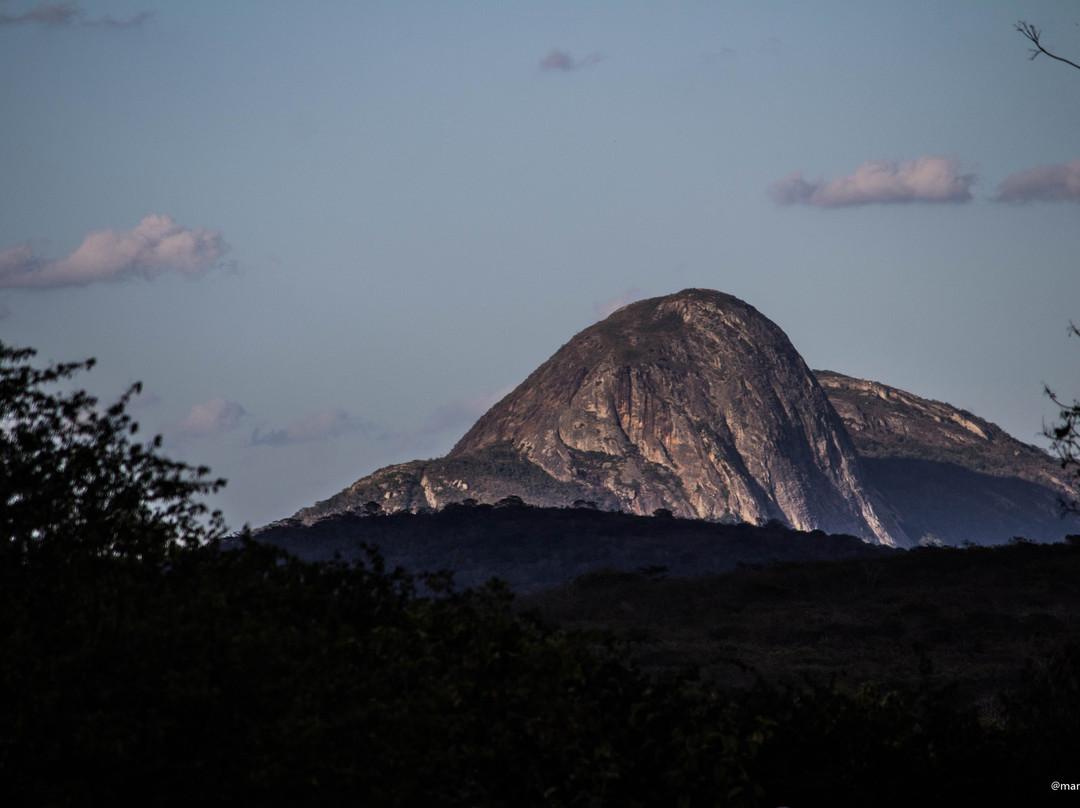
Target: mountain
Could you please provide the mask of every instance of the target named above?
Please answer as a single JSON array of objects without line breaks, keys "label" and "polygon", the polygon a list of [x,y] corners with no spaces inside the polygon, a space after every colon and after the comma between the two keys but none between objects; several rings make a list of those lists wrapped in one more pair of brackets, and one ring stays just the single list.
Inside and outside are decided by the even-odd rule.
[{"label": "mountain", "polygon": [[963,410],[875,382],[857,379],[828,371],[815,371],[815,376],[852,437],[870,484],[900,513],[900,525],[912,538],[958,544],[966,540],[994,544],[1019,536],[1034,539],[1057,540],[1080,526],[1062,520],[1059,501],[1077,496],[1069,478],[1047,452],[1013,438],[997,426]]},{"label": "mountain", "polygon": [[1077,497],[1073,482],[1045,451],[1014,439],[998,427],[966,411],[878,383],[823,370],[810,371],[782,331],[750,305],[719,292],[691,288],[677,294],[633,303],[578,334],[478,421],[445,457],[382,468],[328,499],[298,512],[295,518],[307,525],[329,515],[361,511],[373,501],[386,513],[438,509],[452,502],[494,503],[514,497],[539,506],[581,505],[644,515],[665,508],[677,516],[727,522],[782,522],[796,529],[844,533],[892,546],[932,543],[1000,543],[1016,536],[1053,541],[1077,528],[1061,520],[1059,500]]},{"label": "mountain", "polygon": [[440,507],[467,499],[490,503],[512,495],[537,505],[568,505],[576,500],[642,515],[666,508],[677,516],[734,522],[778,520],[800,530],[848,534],[895,547],[913,543],[870,483],[847,429],[814,376],[781,329],[744,301],[712,290],[688,289],[676,294],[633,303],[575,336],[508,396],[491,408],[444,458],[400,464],[377,471],[337,495],[296,514],[304,523],[376,502],[387,512]]}]

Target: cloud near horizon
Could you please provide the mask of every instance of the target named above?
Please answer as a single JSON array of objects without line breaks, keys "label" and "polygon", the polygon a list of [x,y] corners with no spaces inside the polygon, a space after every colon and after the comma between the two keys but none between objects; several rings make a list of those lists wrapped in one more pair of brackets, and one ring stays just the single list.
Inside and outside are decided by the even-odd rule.
[{"label": "cloud near horizon", "polygon": [[539,65],[542,70],[553,70],[570,71],[596,64],[603,60],[604,56],[598,53],[592,53],[576,61],[568,52],[553,47],[546,56],[540,60]]},{"label": "cloud near horizon", "polygon": [[360,420],[349,415],[345,410],[338,408],[327,408],[319,412],[308,414],[294,420],[281,429],[264,432],[259,428],[253,430],[250,441],[251,446],[278,446],[322,440],[365,428]]},{"label": "cloud near horizon", "polygon": [[155,11],[141,11],[127,20],[117,20],[107,15],[97,19],[89,19],[76,0],[67,2],[41,2],[33,8],[20,14],[0,14],[0,25],[37,24],[53,27],[67,26],[72,27],[110,27],[122,29],[139,26],[154,15]]},{"label": "cloud near horizon", "polygon": [[974,173],[961,174],[958,160],[951,156],[924,155],[912,160],[901,161],[875,160],[864,162],[852,174],[838,177],[828,182],[820,178],[807,182],[801,173],[793,173],[769,187],[768,194],[780,205],[802,204],[819,207],[842,207],[876,203],[924,203],[965,202],[971,200],[971,188],[978,179]]},{"label": "cloud near horizon", "polygon": [[1080,203],[1080,159],[1072,161],[1015,172],[1000,183],[995,199],[1002,202],[1025,203],[1033,201],[1069,201]]},{"label": "cloud near horizon", "polygon": [[179,433],[189,437],[203,437],[235,429],[248,413],[238,402],[227,400],[217,395],[209,400],[195,404],[187,415],[178,425]]},{"label": "cloud near horizon", "polygon": [[191,278],[199,277],[217,265],[230,248],[220,232],[186,228],[167,215],[152,214],[144,217],[134,229],[123,231],[113,229],[90,233],[71,255],[55,261],[47,261],[36,255],[28,243],[0,252],[0,288],[53,288],[86,285],[97,282],[112,282],[134,277],[153,278],[168,272],[177,272]]}]

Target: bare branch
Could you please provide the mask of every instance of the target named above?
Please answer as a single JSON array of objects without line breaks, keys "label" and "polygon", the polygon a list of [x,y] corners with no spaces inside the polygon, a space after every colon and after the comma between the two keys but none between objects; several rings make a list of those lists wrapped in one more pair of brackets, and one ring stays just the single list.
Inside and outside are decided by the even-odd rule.
[{"label": "bare branch", "polygon": [[1041,33],[1036,26],[1025,21],[1021,20],[1014,25],[1014,28],[1032,43],[1035,47],[1031,49],[1031,55],[1030,59],[1034,60],[1038,55],[1043,54],[1051,58],[1069,65],[1080,70],[1080,65],[1065,58],[1056,55],[1047,50],[1041,45],[1040,40]]}]

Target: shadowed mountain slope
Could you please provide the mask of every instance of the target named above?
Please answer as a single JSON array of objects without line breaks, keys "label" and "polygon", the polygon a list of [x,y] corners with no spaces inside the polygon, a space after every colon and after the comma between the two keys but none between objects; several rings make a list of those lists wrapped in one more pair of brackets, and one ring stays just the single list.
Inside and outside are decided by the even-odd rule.
[{"label": "shadowed mountain slope", "polygon": [[1017,440],[988,421],[944,403],[928,400],[880,383],[856,379],[826,370],[814,373],[852,437],[869,480],[900,515],[900,523],[909,536],[916,539],[935,538],[952,545],[968,540],[983,543],[1001,543],[1015,536],[1054,541],[1079,528],[1075,520],[1063,521],[1059,501],[1076,497],[1068,476],[1045,451]]}]

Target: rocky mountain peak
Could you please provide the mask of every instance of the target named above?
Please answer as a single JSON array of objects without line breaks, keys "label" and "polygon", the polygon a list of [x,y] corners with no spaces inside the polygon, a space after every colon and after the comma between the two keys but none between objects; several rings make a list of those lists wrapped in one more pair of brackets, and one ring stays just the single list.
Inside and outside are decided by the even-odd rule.
[{"label": "rocky mountain peak", "polygon": [[861,481],[857,455],[843,427],[808,368],[781,329],[749,305],[731,295],[690,288],[680,293],[630,304],[575,336],[522,384],[485,414],[451,451],[449,458],[465,457],[496,447],[509,447],[556,479],[610,492],[624,510],[643,514],[664,507],[681,516],[752,521],[778,519],[801,529],[851,533],[888,544],[905,544],[907,539]]},{"label": "rocky mountain peak", "polygon": [[513,503],[563,507],[574,504],[646,515],[663,508],[679,516],[721,521],[780,521],[798,529],[845,533],[888,545],[909,546],[915,541],[958,543],[969,539],[994,543],[1019,535],[1053,538],[1062,532],[1057,501],[1072,489],[1046,453],[1016,441],[994,425],[967,412],[887,386],[826,371],[811,372],[781,329],[749,304],[727,294],[691,288],[677,294],[632,303],[576,335],[480,419],[445,457],[386,467],[296,515],[304,524],[342,511],[385,512],[437,509],[454,502]]}]

